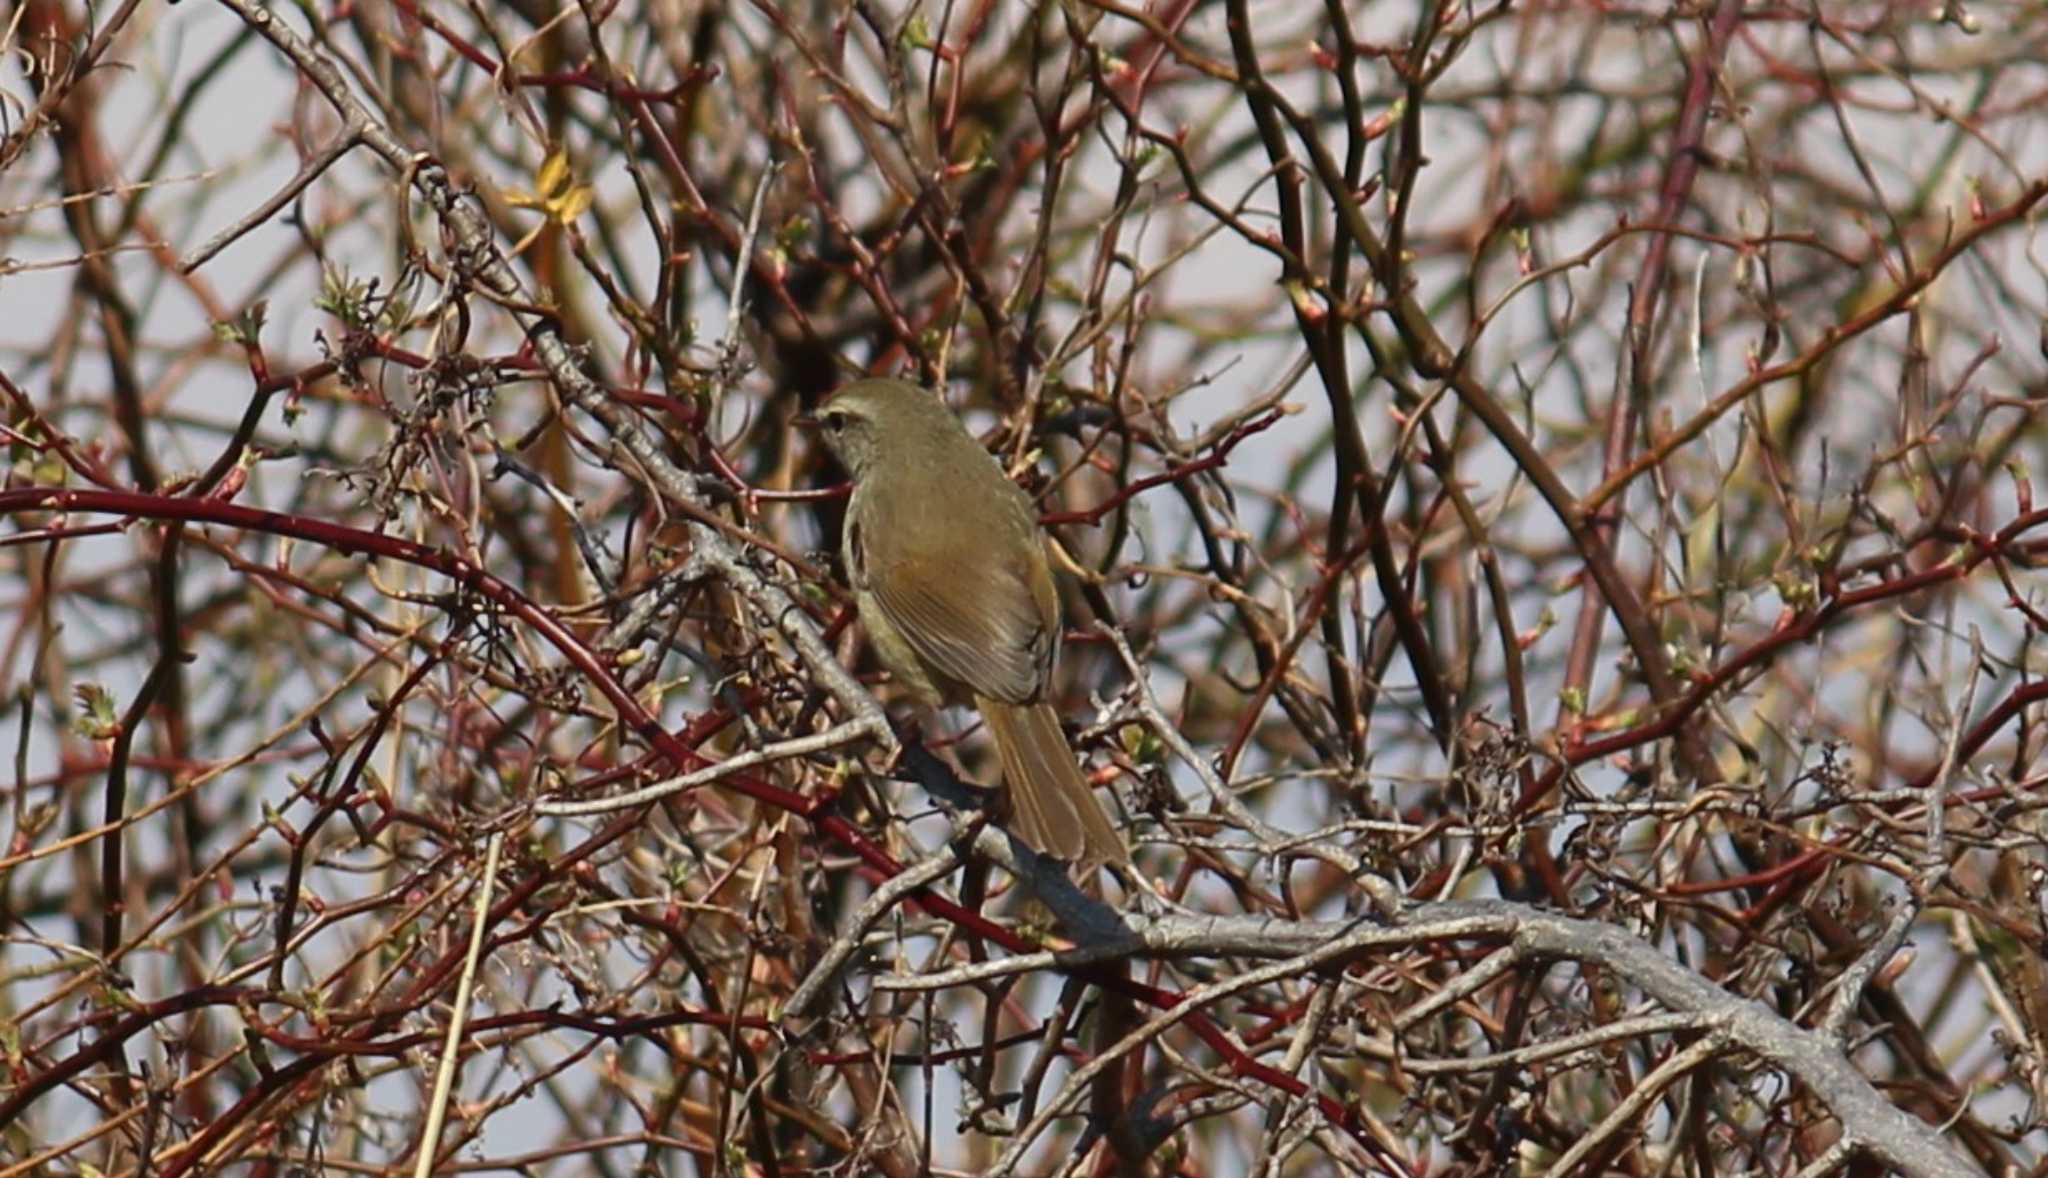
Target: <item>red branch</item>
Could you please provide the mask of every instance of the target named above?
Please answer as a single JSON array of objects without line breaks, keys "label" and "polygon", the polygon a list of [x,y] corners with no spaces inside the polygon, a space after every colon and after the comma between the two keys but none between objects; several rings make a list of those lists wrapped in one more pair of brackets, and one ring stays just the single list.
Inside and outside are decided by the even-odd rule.
[{"label": "red branch", "polygon": [[1147,490],[1178,481],[1198,473],[1223,467],[1231,450],[1248,437],[1268,429],[1285,415],[1283,410],[1274,409],[1234,429],[1218,442],[1210,454],[1171,468],[1159,474],[1137,480],[1121,488],[1118,493],[1093,508],[1079,511],[1045,513],[1040,516],[1040,523],[1047,526],[1070,524],[1098,525],[1102,517]]}]

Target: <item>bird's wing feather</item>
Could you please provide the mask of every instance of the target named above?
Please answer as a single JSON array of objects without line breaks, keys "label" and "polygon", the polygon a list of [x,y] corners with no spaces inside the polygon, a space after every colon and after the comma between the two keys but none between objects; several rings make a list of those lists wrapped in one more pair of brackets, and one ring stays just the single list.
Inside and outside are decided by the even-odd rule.
[{"label": "bird's wing feather", "polygon": [[932,669],[976,694],[1019,705],[1038,699],[1055,636],[1026,573],[1002,561],[973,566],[928,555],[907,553],[879,561],[870,553],[869,590],[894,628]]}]

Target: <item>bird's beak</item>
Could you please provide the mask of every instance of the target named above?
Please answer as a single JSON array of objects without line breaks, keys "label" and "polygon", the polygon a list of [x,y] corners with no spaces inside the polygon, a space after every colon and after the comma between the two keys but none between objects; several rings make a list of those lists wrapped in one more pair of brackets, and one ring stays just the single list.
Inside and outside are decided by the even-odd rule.
[{"label": "bird's beak", "polygon": [[820,428],[821,423],[818,417],[813,413],[805,412],[795,415],[791,420],[791,424],[802,430],[814,431]]}]

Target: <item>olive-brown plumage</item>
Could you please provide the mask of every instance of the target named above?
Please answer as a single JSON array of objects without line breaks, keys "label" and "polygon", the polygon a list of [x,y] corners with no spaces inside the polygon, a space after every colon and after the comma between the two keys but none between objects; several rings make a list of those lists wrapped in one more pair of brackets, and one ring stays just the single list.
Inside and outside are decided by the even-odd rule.
[{"label": "olive-brown plumage", "polygon": [[1038,851],[1089,864],[1128,862],[1128,850],[1080,769],[1045,694],[1059,647],[1060,610],[1045,545],[1031,502],[934,394],[899,380],[864,380],[844,387],[815,414],[822,436],[852,476],[854,489],[844,525],[843,555],[863,621],[882,663],[927,705],[972,705],[983,715],[998,750],[1017,834]]}]

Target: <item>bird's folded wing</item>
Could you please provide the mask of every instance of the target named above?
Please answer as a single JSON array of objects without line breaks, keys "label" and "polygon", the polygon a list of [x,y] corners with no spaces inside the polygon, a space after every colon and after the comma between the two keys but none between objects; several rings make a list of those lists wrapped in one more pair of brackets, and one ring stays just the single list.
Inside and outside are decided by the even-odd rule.
[{"label": "bird's folded wing", "polygon": [[959,561],[947,562],[911,556],[872,568],[868,588],[895,629],[930,667],[976,694],[1019,705],[1038,699],[1049,659],[1049,624],[1019,572],[1001,565],[962,569]]}]

